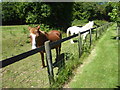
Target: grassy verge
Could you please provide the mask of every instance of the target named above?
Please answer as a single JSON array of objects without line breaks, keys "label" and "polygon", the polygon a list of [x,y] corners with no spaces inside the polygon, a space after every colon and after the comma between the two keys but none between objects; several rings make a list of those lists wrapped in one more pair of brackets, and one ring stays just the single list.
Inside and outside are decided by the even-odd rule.
[{"label": "grassy verge", "polygon": [[[67,58],[69,59],[64,61],[66,61],[65,63],[65,67],[63,68],[62,69],[60,73],[59,73],[55,82],[53,86],[55,88],[61,88],[66,81],[69,81],[70,77],[71,79],[73,75],[73,73],[78,66],[78,65],[82,65],[84,61],[85,58],[87,58],[93,48],[96,44],[97,43],[96,40],[96,35],[95,30],[99,31],[100,29],[101,28],[97,29],[96,29],[92,31],[92,44],[91,49],[89,45],[90,45],[89,40],[90,42],[89,33],[87,36],[86,40],[84,42],[83,53],[81,57],[79,59],[78,56],[78,46],[77,44],[79,43],[71,44],[70,44],[68,40],[67,42],[66,40],[65,45],[67,45],[62,47],[68,47],[66,48],[62,48],[64,49],[64,53],[66,52],[70,52],[72,53],[68,55],[70,55],[69,57],[71,58]],[[74,38],[74,40],[76,40],[79,38]],[[99,35],[99,39],[101,36],[103,35]],[[68,48],[69,46],[69,50]]]},{"label": "grassy verge", "polygon": [[113,26],[109,28],[109,32],[108,30],[105,35],[100,39],[95,48],[90,55],[85,61],[83,65],[77,69],[76,74],[75,72],[75,76],[71,82],[64,87],[77,88],[116,88],[116,87],[118,84],[118,44],[117,40],[114,39],[115,35],[116,37],[116,33],[115,28],[116,30],[115,23]]}]

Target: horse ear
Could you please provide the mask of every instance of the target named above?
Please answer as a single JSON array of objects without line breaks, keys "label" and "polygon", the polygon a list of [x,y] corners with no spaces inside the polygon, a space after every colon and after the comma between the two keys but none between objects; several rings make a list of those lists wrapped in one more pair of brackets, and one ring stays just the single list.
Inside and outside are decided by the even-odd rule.
[{"label": "horse ear", "polygon": [[28,29],[29,30],[32,28],[29,26]]},{"label": "horse ear", "polygon": [[40,27],[40,26],[38,26],[37,28],[39,31]]}]

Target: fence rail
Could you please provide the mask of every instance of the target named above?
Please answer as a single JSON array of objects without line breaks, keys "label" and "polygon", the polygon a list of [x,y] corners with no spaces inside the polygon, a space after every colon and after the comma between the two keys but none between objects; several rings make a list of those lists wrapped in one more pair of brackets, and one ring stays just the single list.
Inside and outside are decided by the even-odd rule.
[{"label": "fence rail", "polygon": [[[37,53],[41,51],[45,50],[45,46],[41,46],[40,48],[37,48],[26,52],[12,57],[8,58],[4,60],[0,61],[0,68],[2,68],[14,63],[28,57]],[[66,41],[79,35],[77,34],[70,36],[54,42],[52,42],[50,44],[51,49],[53,46],[54,48],[54,46]],[[82,34],[89,31],[90,30],[86,30],[86,31],[80,33]],[[96,28],[91,28],[94,29]]]}]

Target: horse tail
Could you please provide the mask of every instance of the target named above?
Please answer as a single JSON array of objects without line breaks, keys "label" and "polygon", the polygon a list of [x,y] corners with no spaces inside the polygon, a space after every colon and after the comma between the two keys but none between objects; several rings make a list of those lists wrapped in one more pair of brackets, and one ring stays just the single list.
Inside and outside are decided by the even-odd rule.
[{"label": "horse tail", "polygon": [[60,39],[62,39],[62,33],[60,31]]},{"label": "horse tail", "polygon": [[67,31],[67,37],[68,37],[70,32],[70,28],[68,28]]},{"label": "horse tail", "polygon": [[[59,55],[61,51],[61,44],[63,43],[60,43],[58,49],[59,47]],[[62,35],[61,31],[59,35],[60,39],[62,39]]]}]

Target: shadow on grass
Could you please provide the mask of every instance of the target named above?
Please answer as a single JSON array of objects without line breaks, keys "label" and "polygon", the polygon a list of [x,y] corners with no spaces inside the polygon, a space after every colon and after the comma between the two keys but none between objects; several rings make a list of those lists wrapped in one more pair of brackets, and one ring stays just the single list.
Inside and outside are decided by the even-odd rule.
[{"label": "shadow on grass", "polygon": [[111,39],[116,40],[120,40],[120,37],[115,36],[111,36]]},{"label": "shadow on grass", "polygon": [[116,86],[117,87],[113,89],[115,90],[120,90],[120,86]]},{"label": "shadow on grass", "polygon": [[58,71],[57,73],[58,75],[60,71],[65,68],[65,61],[69,60],[73,58],[73,54],[71,53],[62,53],[59,57],[59,61],[55,61],[53,64],[53,68],[58,67]]},{"label": "shadow on grass", "polygon": [[58,70],[57,75],[62,69],[63,67],[64,69],[65,65],[65,57],[64,59],[65,55],[63,52],[59,57],[59,60],[54,62],[53,64],[53,68],[58,67]]}]

